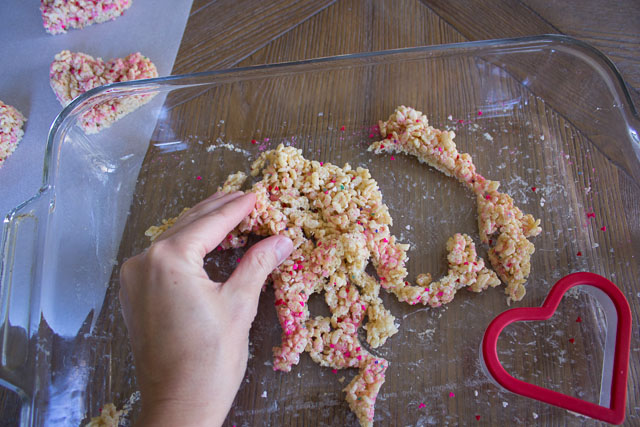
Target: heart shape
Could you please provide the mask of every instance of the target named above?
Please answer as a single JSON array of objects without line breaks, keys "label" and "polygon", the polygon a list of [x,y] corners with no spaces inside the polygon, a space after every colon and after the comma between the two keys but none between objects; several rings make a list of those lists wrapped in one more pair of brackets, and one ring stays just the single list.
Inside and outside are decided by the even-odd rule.
[{"label": "heart shape", "polygon": [[[77,96],[89,90],[104,84],[157,77],[158,73],[155,65],[147,58],[139,53],[133,53],[124,58],[117,58],[107,61],[82,53],[76,53],[65,50],[56,55],[50,67],[50,84],[61,104],[65,106],[72,102]],[[96,133],[150,100],[154,94],[129,95],[103,102],[95,106],[82,115],[80,122],[86,133]]]},{"label": "heart shape", "polygon": [[[482,343],[482,358],[489,374],[504,388],[514,393],[528,397],[603,421],[614,424],[620,424],[625,420],[626,392],[632,321],[631,311],[627,300],[615,284],[604,278],[593,273],[582,272],[568,275],[557,282],[550,291],[542,306],[507,310],[496,317],[487,328]],[[554,314],[563,296],[569,289],[582,285],[588,285],[600,291],[601,296],[608,297],[617,316],[615,343],[611,373],[611,384],[609,406],[603,406],[519,380],[510,375],[500,363],[497,352],[497,344],[499,336],[506,326],[514,322],[547,320]],[[605,353],[605,367],[610,356]],[[611,324],[609,312],[606,321]]]},{"label": "heart shape", "polygon": [[123,14],[131,5],[132,0],[83,0],[71,2],[56,0],[41,0],[41,13],[45,30],[51,34],[57,34],[66,33],[67,29],[72,28],[82,29],[86,26],[115,19]]}]

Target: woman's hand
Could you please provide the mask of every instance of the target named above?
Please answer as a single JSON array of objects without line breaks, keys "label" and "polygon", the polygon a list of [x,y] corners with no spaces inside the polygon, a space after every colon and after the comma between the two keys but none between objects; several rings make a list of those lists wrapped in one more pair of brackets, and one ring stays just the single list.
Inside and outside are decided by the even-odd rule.
[{"label": "woman's hand", "polygon": [[192,208],[154,242],[148,250],[130,259],[122,266],[120,280],[120,300],[133,351],[142,399],[142,412],[137,425],[171,426],[220,425],[226,417],[242,380],[247,364],[249,331],[256,312],[261,289],[267,277],[292,251],[292,240],[282,236],[271,236],[250,247],[228,280],[223,283],[211,281],[203,267],[203,260],[254,207],[255,194],[237,192],[232,194],[217,193]]}]

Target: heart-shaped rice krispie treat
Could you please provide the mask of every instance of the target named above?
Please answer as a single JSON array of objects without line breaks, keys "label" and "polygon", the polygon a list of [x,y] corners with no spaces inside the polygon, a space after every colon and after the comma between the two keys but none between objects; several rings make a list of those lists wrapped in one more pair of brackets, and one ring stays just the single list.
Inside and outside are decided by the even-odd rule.
[{"label": "heart-shaped rice krispie treat", "polygon": [[[50,84],[62,106],[68,105],[77,96],[89,90],[104,84],[157,77],[157,69],[151,61],[140,53],[133,53],[124,58],[118,58],[107,61],[82,53],[75,53],[65,50],[56,55],[50,67]],[[107,101],[95,106],[81,117],[81,125],[87,133],[96,133],[150,100],[154,96],[151,94],[143,95],[130,95]]]},{"label": "heart-shaped rice krispie treat", "polygon": [[15,108],[0,101],[0,168],[4,165],[5,159],[9,157],[17,147],[24,134],[23,129],[22,128],[26,120],[22,114]]},{"label": "heart-shaped rice krispie treat", "polygon": [[43,24],[46,31],[51,34],[58,34],[65,33],[70,28],[82,29],[86,26],[96,23],[101,23],[115,19],[123,14],[125,10],[131,6],[132,0],[41,0],[41,6],[40,8],[43,20]]}]

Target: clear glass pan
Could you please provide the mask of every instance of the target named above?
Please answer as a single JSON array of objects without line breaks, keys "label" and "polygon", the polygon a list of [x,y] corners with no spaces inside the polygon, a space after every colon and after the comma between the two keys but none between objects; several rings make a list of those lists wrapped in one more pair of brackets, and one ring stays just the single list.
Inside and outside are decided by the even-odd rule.
[{"label": "clear glass pan", "polygon": [[[257,154],[282,142],[300,147],[307,158],[368,168],[379,184],[394,221],[392,232],[403,242],[410,243],[409,280],[425,271],[437,278],[446,271],[445,242],[455,232],[470,233],[484,256],[477,232],[475,200],[456,182],[406,156],[376,156],[366,151],[374,125],[403,103],[423,111],[435,127],[454,129],[459,150],[470,153],[480,173],[499,182],[522,210],[542,220],[543,233],[532,240],[536,246],[526,297],[519,305],[539,306],[554,283],[569,272],[592,271],[614,281],[630,300],[634,321],[626,423],[640,425],[640,346],[638,338],[640,247],[640,123],[622,80],[609,60],[590,46],[563,36],[545,36],[386,51],[108,85],[81,95],[58,116],[49,135],[42,190],[6,217],[2,243],[0,373],[1,382],[23,398],[20,425],[79,425],[98,413],[103,404],[136,401],[136,383],[131,354],[117,299],[119,264],[149,245],[143,231],[211,194],[231,172],[246,170]],[[563,410],[500,390],[484,374],[477,354],[483,332],[491,319],[508,308],[502,286],[479,294],[461,291],[448,306],[436,309],[404,305],[383,292],[383,299],[400,324],[400,332],[375,352],[391,362],[378,399],[375,421],[381,425],[473,424],[522,423],[581,425],[589,421]],[[356,373],[319,368],[305,355],[291,373],[273,372],[270,351],[281,339],[270,288],[263,295],[251,335],[250,358],[245,380],[226,422],[231,425],[358,425],[340,391]],[[499,349],[511,371],[521,379],[598,401],[606,327],[597,302],[577,293],[561,309],[561,320],[530,328],[513,328]],[[140,94],[155,94],[153,100],[98,134],[86,135],[78,125],[82,114],[95,105]],[[228,275],[241,251],[211,254],[206,267],[218,280]],[[311,302],[312,314],[324,312],[320,300]],[[140,405],[133,402],[132,418]]]}]

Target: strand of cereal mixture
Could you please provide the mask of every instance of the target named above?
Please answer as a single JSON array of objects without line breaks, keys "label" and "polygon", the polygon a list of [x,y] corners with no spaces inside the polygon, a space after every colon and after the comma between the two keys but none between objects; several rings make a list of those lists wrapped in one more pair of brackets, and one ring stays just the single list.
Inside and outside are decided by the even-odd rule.
[{"label": "strand of cereal mixture", "polygon": [[[447,175],[456,178],[475,194],[477,199],[479,232],[483,243],[489,245],[489,260],[500,278],[507,284],[505,292],[510,300],[519,301],[523,298],[526,292],[524,285],[530,273],[530,259],[535,250],[534,246],[527,238],[535,236],[541,233],[540,221],[533,218],[530,214],[524,215],[520,209],[515,206],[512,197],[498,191],[499,182],[486,179],[477,173],[470,154],[458,152],[453,140],[455,133],[451,131],[443,131],[430,126],[426,116],[410,107],[399,106],[387,121],[379,121],[379,127],[383,140],[375,142],[368,149],[376,153],[387,152],[400,152],[412,155]],[[498,238],[493,238],[496,233]]]},{"label": "strand of cereal mixture", "polygon": [[26,120],[20,111],[15,108],[0,101],[0,168],[4,165],[4,161],[15,151],[24,134],[23,127],[24,123]]},{"label": "strand of cereal mixture", "polygon": [[[365,326],[368,344],[376,349],[398,331],[393,316],[383,305],[379,296],[380,286],[391,291],[402,301],[438,306],[451,300],[456,291],[465,286],[474,292],[499,284],[497,277],[477,257],[474,245],[469,236],[457,234],[447,242],[449,273],[438,282],[431,282],[430,276],[420,275],[418,287],[405,282],[408,245],[399,244],[389,230],[392,221],[377,184],[365,168],[353,170],[347,163],[342,169],[329,163],[305,160],[300,150],[280,144],[275,150],[263,152],[252,166],[252,176],[263,175],[249,190],[256,194],[256,204],[252,212],[224,240],[219,249],[244,246],[250,233],[264,236],[279,234],[288,236],[294,243],[294,252],[272,274],[278,318],[283,331],[281,346],[274,348],[274,369],[288,371],[297,363],[302,352],[306,350],[317,363],[334,369],[359,368],[359,373],[345,389],[347,401],[363,426],[372,425],[376,397],[385,377],[388,362],[369,353],[358,340],[357,332],[366,314],[368,322]],[[323,291],[332,316],[310,318],[307,303],[311,294]],[[229,192],[239,190],[248,176],[239,172],[229,176],[220,190]],[[150,227],[145,234],[153,240],[172,225],[177,218],[173,218],[156,227]],[[370,259],[380,279],[380,283],[364,271]]]},{"label": "strand of cereal mixture", "polygon": [[[50,84],[56,96],[64,108],[78,96],[94,88],[108,83],[121,82],[157,77],[158,73],[155,65],[146,57],[139,53],[133,53],[124,58],[118,58],[107,61],[82,53],[76,53],[65,50],[56,55],[50,67]],[[82,115],[80,123],[87,134],[96,133],[105,128],[110,126],[116,121],[151,100],[154,94],[127,95],[98,104]]]},{"label": "strand of cereal mixture", "polygon": [[131,6],[132,0],[41,0],[41,4],[40,8],[44,27],[47,32],[51,34],[59,34],[66,33],[68,29],[72,28],[81,29],[92,24],[101,23],[115,19],[123,14],[125,10]]}]

